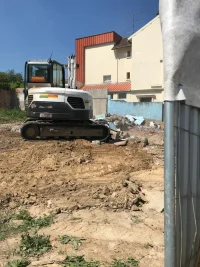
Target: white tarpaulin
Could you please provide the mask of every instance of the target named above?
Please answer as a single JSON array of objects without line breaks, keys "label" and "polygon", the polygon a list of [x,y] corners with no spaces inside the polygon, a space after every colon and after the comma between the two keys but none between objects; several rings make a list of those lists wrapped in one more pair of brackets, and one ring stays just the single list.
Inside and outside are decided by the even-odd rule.
[{"label": "white tarpaulin", "polygon": [[200,0],[160,0],[160,15],[163,39],[164,55],[165,86],[165,100],[171,101],[180,100],[186,100],[186,104],[198,107],[200,107]]}]

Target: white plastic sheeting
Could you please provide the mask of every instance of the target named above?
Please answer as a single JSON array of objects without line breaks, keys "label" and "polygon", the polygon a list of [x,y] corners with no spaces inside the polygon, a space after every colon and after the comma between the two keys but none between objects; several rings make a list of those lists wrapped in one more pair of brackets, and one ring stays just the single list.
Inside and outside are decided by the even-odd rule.
[{"label": "white plastic sheeting", "polygon": [[186,104],[198,107],[200,107],[200,0],[160,0],[160,15],[163,38],[164,58],[165,86],[165,100],[167,101],[186,100]]}]

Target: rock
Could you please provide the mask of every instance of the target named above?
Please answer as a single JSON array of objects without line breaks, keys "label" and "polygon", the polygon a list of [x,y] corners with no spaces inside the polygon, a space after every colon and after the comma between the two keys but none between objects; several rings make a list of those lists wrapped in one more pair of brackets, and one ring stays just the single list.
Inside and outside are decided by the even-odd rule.
[{"label": "rock", "polygon": [[97,145],[101,145],[101,142],[99,140],[95,140],[91,142],[93,143],[91,144]]},{"label": "rock", "polygon": [[18,204],[17,203],[12,201],[12,202],[9,203],[9,207],[12,209],[14,209],[18,207]]},{"label": "rock", "polygon": [[137,185],[133,183],[129,182],[128,187],[129,191],[133,194],[135,194],[139,193],[139,190]]},{"label": "rock", "polygon": [[29,204],[33,205],[34,204],[36,203],[37,199],[37,197],[35,196],[33,196],[29,198],[28,203]]},{"label": "rock", "polygon": [[152,120],[149,125],[151,128],[156,128],[156,126],[154,122]]},{"label": "rock", "polygon": [[127,144],[127,140],[123,140],[125,141],[122,141],[114,143],[114,145],[119,146],[126,146]]},{"label": "rock", "polygon": [[148,140],[149,139],[145,137],[145,138],[142,139],[141,142],[143,146],[144,147],[145,147],[149,144]]},{"label": "rock", "polygon": [[111,139],[116,141],[120,140],[120,135],[118,131],[110,130]]},{"label": "rock", "polygon": [[140,193],[138,197],[140,202],[144,203],[148,202],[148,201],[145,195],[141,193]]},{"label": "rock", "polygon": [[80,165],[81,164],[85,162],[87,160],[83,157],[79,158],[78,157],[77,161]]},{"label": "rock", "polygon": [[128,187],[129,181],[126,179],[122,181],[123,188],[124,187]]},{"label": "rock", "polygon": [[111,196],[112,199],[116,197],[117,196],[117,192],[113,192]]},{"label": "rock", "polygon": [[103,190],[103,192],[102,193],[107,196],[110,194],[110,189],[106,186]]},{"label": "rock", "polygon": [[99,194],[99,199],[105,199],[106,197],[107,196],[103,194]]},{"label": "rock", "polygon": [[10,130],[12,132],[20,132],[20,126],[12,126]]},{"label": "rock", "polygon": [[52,206],[52,202],[53,201],[49,200],[47,202],[47,208],[51,208]]}]

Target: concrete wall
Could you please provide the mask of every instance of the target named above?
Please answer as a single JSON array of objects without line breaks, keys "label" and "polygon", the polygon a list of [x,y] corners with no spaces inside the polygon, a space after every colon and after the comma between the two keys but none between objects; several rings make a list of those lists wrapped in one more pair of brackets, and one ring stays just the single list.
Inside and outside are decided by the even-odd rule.
[{"label": "concrete wall", "polygon": [[150,103],[132,103],[121,100],[112,100],[108,99],[108,113],[113,114],[126,115],[131,114],[129,115],[141,116],[145,118],[146,119],[158,120],[162,120],[162,116],[163,104],[161,103],[156,102]]},{"label": "concrete wall", "polygon": [[106,89],[91,89],[87,91],[92,95],[93,99],[93,115],[98,115],[105,114],[107,113],[108,101],[108,90]]},{"label": "concrete wall", "polygon": [[127,72],[131,73],[132,63],[131,57],[126,59],[126,52],[132,49],[131,47],[118,49],[116,51],[112,50],[114,43],[108,43],[110,44],[105,44],[87,47],[85,50],[85,84],[99,84],[103,83],[103,75],[111,75],[111,83],[122,82],[127,82],[126,76]]}]

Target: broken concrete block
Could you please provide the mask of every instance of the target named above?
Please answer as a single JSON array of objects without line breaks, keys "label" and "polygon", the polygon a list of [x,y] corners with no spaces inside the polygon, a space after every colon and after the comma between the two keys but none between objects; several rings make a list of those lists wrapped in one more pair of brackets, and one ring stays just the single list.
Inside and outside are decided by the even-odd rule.
[{"label": "broken concrete block", "polygon": [[125,141],[122,141],[114,143],[114,145],[119,146],[126,146],[128,141],[127,140],[123,140]]},{"label": "broken concrete block", "polygon": [[120,140],[120,135],[118,131],[110,130],[111,139],[116,141]]}]

